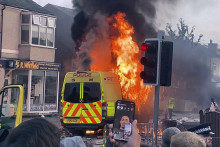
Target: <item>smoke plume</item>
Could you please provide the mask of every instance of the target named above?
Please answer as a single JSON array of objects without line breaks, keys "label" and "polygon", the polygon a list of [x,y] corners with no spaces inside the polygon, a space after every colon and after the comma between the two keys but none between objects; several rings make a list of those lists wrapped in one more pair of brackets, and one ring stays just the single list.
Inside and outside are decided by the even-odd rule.
[{"label": "smoke plume", "polygon": [[[143,0],[109,0],[94,0],[90,1],[86,0],[73,0],[74,6],[78,8],[81,12],[74,18],[74,23],[72,27],[72,37],[75,42],[77,42],[77,49],[79,48],[80,44],[83,40],[85,40],[86,35],[89,31],[95,27],[97,27],[96,19],[94,18],[97,12],[107,17],[108,17],[118,12],[122,12],[126,13],[126,18],[130,24],[134,27],[135,31],[135,35],[134,36],[135,40],[139,42],[143,41],[144,38],[149,37],[155,36],[156,33],[153,25],[153,21],[151,21],[155,18],[156,12],[156,10],[153,4],[154,0],[147,0],[149,1]],[[150,20],[147,20],[146,17],[151,18]]]},{"label": "smoke plume", "polygon": [[[161,1],[156,0],[73,0],[73,5],[78,9],[79,13],[74,18],[74,22],[71,29],[72,37],[76,44],[76,48],[78,59],[76,62],[78,69],[76,70],[90,70],[92,63],[96,62],[98,66],[102,66],[102,70],[110,70],[113,63],[115,66],[116,61],[112,55],[111,44],[111,37],[118,34],[114,29],[111,29],[108,18],[118,12],[124,12],[126,15],[126,19],[134,28],[135,32],[133,36],[134,41],[139,44],[144,41],[145,38],[149,38],[156,37],[156,30],[154,25],[156,14],[155,5]],[[161,94],[167,98],[170,97],[177,97],[184,100],[186,98],[200,102],[200,100],[208,97],[208,90],[206,87],[210,77],[210,72],[208,67],[205,63],[207,49],[200,45],[196,46],[192,46],[192,44],[182,41],[174,40],[173,71],[172,87],[160,90],[166,94]],[[152,115],[153,100],[151,98],[143,108],[142,112],[138,115],[141,116],[143,110],[147,114]],[[163,2],[176,4],[174,0],[162,1]],[[147,118],[140,117],[141,121],[146,121]],[[178,87],[177,83],[179,83],[184,87]],[[189,86],[187,90],[185,82]],[[153,90],[150,95],[153,97]],[[147,109],[145,109],[147,105]]]}]

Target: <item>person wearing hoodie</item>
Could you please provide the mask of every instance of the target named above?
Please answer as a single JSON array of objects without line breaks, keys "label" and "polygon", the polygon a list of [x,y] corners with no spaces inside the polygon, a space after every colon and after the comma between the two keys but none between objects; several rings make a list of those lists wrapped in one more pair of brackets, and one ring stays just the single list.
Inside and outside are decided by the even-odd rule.
[{"label": "person wearing hoodie", "polygon": [[168,128],[163,131],[162,138],[162,147],[170,147],[171,139],[172,136],[181,132],[178,128],[174,127],[170,127]]}]

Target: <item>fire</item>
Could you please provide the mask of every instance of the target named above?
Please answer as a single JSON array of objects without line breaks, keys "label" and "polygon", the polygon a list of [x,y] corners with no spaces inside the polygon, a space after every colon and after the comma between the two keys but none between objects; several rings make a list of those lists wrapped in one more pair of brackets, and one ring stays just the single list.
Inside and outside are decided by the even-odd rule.
[{"label": "fire", "polygon": [[161,129],[158,131],[158,136],[162,136],[163,133]]},{"label": "fire", "polygon": [[[143,69],[139,62],[140,62],[140,57],[141,53],[138,46],[136,42],[134,42],[132,36],[134,33],[134,28],[127,22],[125,18],[126,14],[124,13],[119,12],[107,19],[110,25],[111,32],[111,42],[112,58],[117,60],[116,61],[116,65],[108,65],[114,73],[118,74],[120,79],[120,85],[121,83],[123,97],[130,100],[135,101],[137,108],[140,108],[140,105],[145,103],[152,88],[152,86],[147,86],[143,85],[143,82],[139,76],[140,73]],[[97,64],[92,64],[91,69],[94,70],[101,70]],[[96,54],[93,50],[92,55],[93,58],[94,56],[95,58]]]}]

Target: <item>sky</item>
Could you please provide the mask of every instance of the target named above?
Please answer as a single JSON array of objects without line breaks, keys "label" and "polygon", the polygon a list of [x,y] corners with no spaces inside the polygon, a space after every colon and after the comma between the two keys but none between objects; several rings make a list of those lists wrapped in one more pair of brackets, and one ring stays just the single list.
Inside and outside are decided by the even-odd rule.
[{"label": "sky", "polygon": [[[195,33],[197,37],[196,36],[197,39],[200,34],[203,34],[202,42],[200,43],[204,44],[208,44],[212,39],[214,43],[218,43],[220,46],[220,18],[219,20],[220,12],[220,1],[218,0],[158,0],[159,2],[156,7],[157,13],[157,15],[155,23],[155,27],[159,30],[164,30],[166,26],[167,23],[171,23],[174,29],[175,27],[176,29],[176,25],[181,17],[183,19],[187,25],[191,27],[195,26]],[[47,5],[45,4],[49,3],[60,6],[70,8],[72,8],[72,0],[33,0],[42,6]],[[167,1],[171,1],[169,3],[165,2]]]}]

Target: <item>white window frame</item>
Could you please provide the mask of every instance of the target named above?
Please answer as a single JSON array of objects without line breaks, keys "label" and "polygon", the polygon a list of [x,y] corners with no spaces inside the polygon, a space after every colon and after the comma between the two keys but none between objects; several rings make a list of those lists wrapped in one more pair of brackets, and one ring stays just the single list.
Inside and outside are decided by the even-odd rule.
[{"label": "white window frame", "polygon": [[[29,43],[27,44],[22,44],[21,39],[21,31],[20,34],[20,44],[25,45],[30,45],[40,47],[49,48],[53,48],[54,50],[55,46],[55,36],[56,22],[56,18],[51,16],[42,15],[36,14],[34,14],[30,12],[23,12],[22,11],[20,20],[21,24],[20,22],[21,25],[19,26],[28,25],[29,27]],[[39,39],[37,46],[36,44],[32,44],[32,25],[37,25],[39,29],[38,34],[39,36],[38,41]],[[46,28],[46,45],[44,46],[45,45],[40,45],[40,27],[42,27]],[[48,46],[48,44],[47,40],[48,34],[47,35],[48,31],[47,30],[48,28],[53,29],[53,46]],[[22,15],[30,15],[30,20],[29,24],[22,24]],[[34,16],[38,16],[40,17],[40,21],[38,25],[38,23],[34,24],[33,22],[33,18]],[[46,26],[41,25],[41,19],[42,17],[46,18],[47,23]],[[49,18],[50,19],[54,20],[54,27],[49,27],[48,20],[49,22]]]},{"label": "white window frame", "polygon": [[45,26],[38,26],[39,28],[39,42],[38,40],[39,44],[37,45],[43,46],[45,45],[41,45],[40,42],[40,37],[41,39],[40,32],[40,28],[43,27],[41,28],[46,28],[46,45],[44,46],[48,47],[47,42],[47,27]]},{"label": "white window frame", "polygon": [[212,62],[212,66],[210,67],[212,67],[212,71],[216,71],[217,70],[217,66],[216,62]]},{"label": "white window frame", "polygon": [[[32,21],[31,13],[29,12],[23,12],[22,14],[21,12],[20,23],[20,44],[25,45],[29,45],[31,42],[30,37],[31,39],[32,32],[31,34],[32,30],[31,31],[32,27],[31,29],[30,25]],[[29,26],[29,40],[27,44],[22,44],[21,40],[22,36],[21,31],[22,33],[22,26]],[[23,25],[22,20],[22,15],[29,15],[30,19],[29,24],[27,23],[28,24],[24,23]]]},{"label": "white window frame", "polygon": [[29,113],[43,113],[58,112],[58,108],[59,102],[58,100],[59,96],[58,92],[59,94],[59,71],[53,71],[56,72],[57,76],[57,85],[56,100],[56,110],[45,110],[45,89],[46,79],[46,75],[47,71],[44,71],[43,84],[43,110],[41,111],[31,111],[31,106],[30,102],[31,96],[31,88],[32,82],[33,70],[29,70],[28,75],[28,85],[27,98],[26,107],[27,105],[27,110],[22,112]]},{"label": "white window frame", "polygon": [[[32,18],[33,20],[31,24],[33,23],[35,25],[41,25],[41,16],[39,15],[32,15]],[[39,23],[35,23],[34,20],[35,22],[34,17],[38,18],[37,17],[39,18]]]}]

